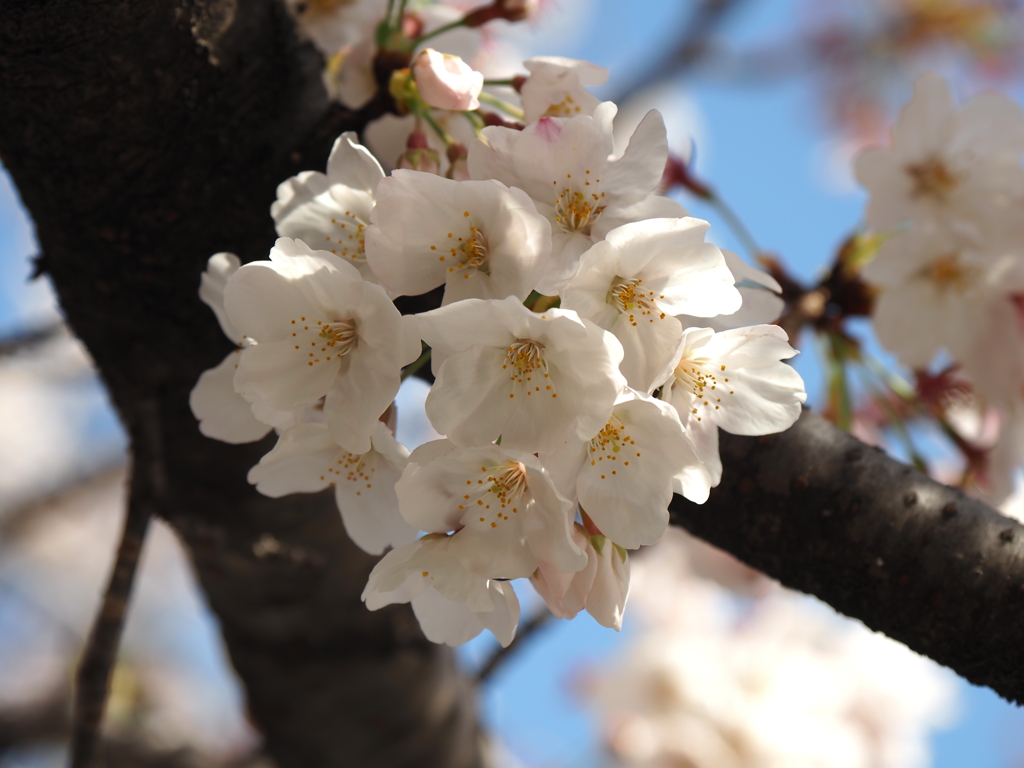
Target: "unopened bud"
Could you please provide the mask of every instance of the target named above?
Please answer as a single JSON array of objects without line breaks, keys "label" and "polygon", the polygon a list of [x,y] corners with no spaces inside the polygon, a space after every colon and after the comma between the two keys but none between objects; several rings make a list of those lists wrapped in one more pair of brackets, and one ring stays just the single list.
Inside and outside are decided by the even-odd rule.
[{"label": "unopened bud", "polygon": [[441,53],[428,47],[418,55],[412,67],[419,93],[424,102],[432,107],[455,111],[477,110],[480,105],[478,98],[483,88],[483,75],[475,71],[459,57]]},{"label": "unopened bud", "polygon": [[413,170],[435,174],[440,174],[440,161],[438,152],[428,146],[427,138],[424,131],[417,129],[410,133],[407,143],[407,149],[400,155],[395,168]]},{"label": "unopened bud", "polygon": [[447,147],[447,156],[450,164],[447,175],[448,178],[458,181],[470,180],[470,176],[468,168],[468,151],[464,145],[458,142],[454,142]]}]

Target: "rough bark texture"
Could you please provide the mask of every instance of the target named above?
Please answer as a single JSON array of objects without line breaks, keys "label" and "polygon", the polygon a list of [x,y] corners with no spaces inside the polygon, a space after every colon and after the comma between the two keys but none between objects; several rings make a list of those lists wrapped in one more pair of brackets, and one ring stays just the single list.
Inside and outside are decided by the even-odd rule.
[{"label": "rough bark texture", "polygon": [[189,547],[208,600],[219,618],[232,660],[246,686],[253,718],[265,734],[267,750],[283,768],[318,766],[479,766],[479,740],[471,689],[456,672],[450,650],[427,643],[406,607],[369,613],[358,598],[374,560],[349,544],[330,495],[272,500],[257,495],[245,481],[246,472],[270,446],[228,446],[200,436],[187,397],[200,372],[220,361],[230,348],[195,292],[208,255],[230,249],[246,260],[264,258],[275,236],[268,211],[277,183],[302,169],[322,169],[333,138],[346,127],[356,127],[353,116],[331,111],[321,86],[317,53],[297,39],[291,21],[276,0],[99,0],[87,4],[57,0],[4,0],[0,7],[0,154],[34,220],[42,254],[39,267],[51,276],[70,324],[91,351],[134,443],[141,447],[144,402],[158,414],[167,491],[158,505]]},{"label": "rough bark texture", "polygon": [[785,433],[758,438],[722,435],[721,446],[725,478],[734,478],[714,491],[705,506],[674,497],[671,521],[791,587],[818,596],[840,611],[946,665],[975,684],[986,685],[1016,704],[1024,701],[1024,526],[866,445],[806,410],[796,425]]}]

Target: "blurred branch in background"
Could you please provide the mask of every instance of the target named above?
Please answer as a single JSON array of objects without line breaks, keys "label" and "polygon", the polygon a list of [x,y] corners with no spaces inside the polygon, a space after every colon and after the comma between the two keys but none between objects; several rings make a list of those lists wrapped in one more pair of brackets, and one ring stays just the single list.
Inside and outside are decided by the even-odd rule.
[{"label": "blurred branch in background", "polygon": [[51,325],[27,330],[5,337],[0,337],[0,357],[18,354],[58,337],[66,328],[62,322]]}]

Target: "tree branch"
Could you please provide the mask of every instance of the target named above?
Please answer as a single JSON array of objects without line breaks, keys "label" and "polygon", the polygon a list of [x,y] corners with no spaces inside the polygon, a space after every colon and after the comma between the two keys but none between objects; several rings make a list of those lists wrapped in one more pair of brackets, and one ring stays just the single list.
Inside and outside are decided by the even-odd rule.
[{"label": "tree branch", "polygon": [[11,356],[44,343],[58,336],[64,329],[64,323],[56,323],[51,325],[24,330],[6,337],[0,337],[0,357]]},{"label": "tree branch", "polygon": [[166,489],[159,411],[157,402],[151,399],[139,404],[141,439],[135,443],[130,490],[123,530],[107,589],[89,635],[77,673],[71,746],[71,768],[90,768],[97,764],[101,725],[134,578],[149,522],[159,511]]},{"label": "tree branch", "polygon": [[1011,702],[1024,702],[1024,526],[958,491],[944,486],[867,445],[806,410],[796,425],[784,433],[757,438],[720,434],[725,481],[702,506],[674,497],[671,521],[790,587],[817,596],[844,613],[947,666],[975,684],[988,686]]},{"label": "tree branch", "polygon": [[536,614],[518,627],[516,634],[515,641],[507,647],[500,647],[494,651],[476,674],[476,682],[484,683],[507,661],[509,657],[521,650],[521,645],[526,642],[535,635],[537,631],[548,625],[554,617],[547,608],[543,607]]}]

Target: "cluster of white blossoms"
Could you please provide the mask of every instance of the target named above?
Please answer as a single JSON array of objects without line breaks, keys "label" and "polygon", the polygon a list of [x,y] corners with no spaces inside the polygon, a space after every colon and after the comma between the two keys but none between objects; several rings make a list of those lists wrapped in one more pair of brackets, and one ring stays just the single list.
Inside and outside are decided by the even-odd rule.
[{"label": "cluster of white blossoms", "polygon": [[[362,594],[369,609],[410,601],[428,639],[460,644],[489,628],[504,646],[512,641],[520,614],[512,580],[530,578],[555,615],[571,618],[584,609],[605,626],[620,627],[628,590],[628,550],[655,543],[666,529],[673,491],[701,504],[722,476],[717,430],[753,436],[785,430],[798,418],[805,395],[802,379],[785,361],[795,354],[781,328],[764,324],[736,327],[744,294],[777,288],[771,279],[705,241],[708,223],[689,217],[675,201],[656,195],[668,152],[663,119],[653,110],[640,124],[622,155],[613,157],[612,126],[616,105],[596,102],[583,88],[595,75],[592,65],[558,59],[530,61],[525,88],[534,120],[520,127],[481,126],[465,157],[465,179],[401,167],[389,175],[352,133],[339,137],[324,173],[305,172],[282,183],[271,211],[280,237],[267,260],[245,264],[224,253],[211,258],[200,292],[237,348],[198,381],[191,400],[204,434],[233,443],[254,440],[276,428],[279,442],[248,475],[259,491],[274,496],[333,487],[345,526],[357,545],[382,557]],[[394,440],[392,403],[403,379],[429,358],[435,379],[424,408],[441,438],[409,452]],[[429,75],[410,67],[420,98],[437,98],[443,84],[453,99],[480,88],[471,70],[427,57],[422,66],[444,69]],[[439,308],[403,317],[391,299],[444,288]],[[780,307],[775,299],[757,305],[772,320]]]},{"label": "cluster of white blossoms", "polygon": [[[662,544],[636,561],[635,619],[641,628],[618,653],[584,678],[581,687],[603,726],[607,746],[621,768],[921,768],[929,764],[928,738],[931,730],[948,724],[956,708],[955,676],[894,641],[840,617],[819,603],[755,576],[734,560],[729,567],[722,553],[673,529]],[[714,574],[730,583],[746,581],[747,598],[739,602],[730,591],[702,577],[699,560],[717,556]]]},{"label": "cluster of white blossoms", "polygon": [[[1001,94],[986,92],[958,109],[948,84],[936,74],[919,78],[912,98],[892,130],[892,147],[865,151],[856,162],[856,176],[870,194],[866,215],[867,225],[885,238],[874,259],[863,269],[864,278],[880,288],[873,316],[877,338],[907,366],[922,371],[937,360],[955,363],[981,400],[1002,409],[1005,435],[1018,435],[1024,428],[1024,255],[1024,171],[1024,110]],[[1001,439],[992,456],[989,489],[998,500],[1011,491],[1008,469],[1024,460],[1024,440]]]}]

